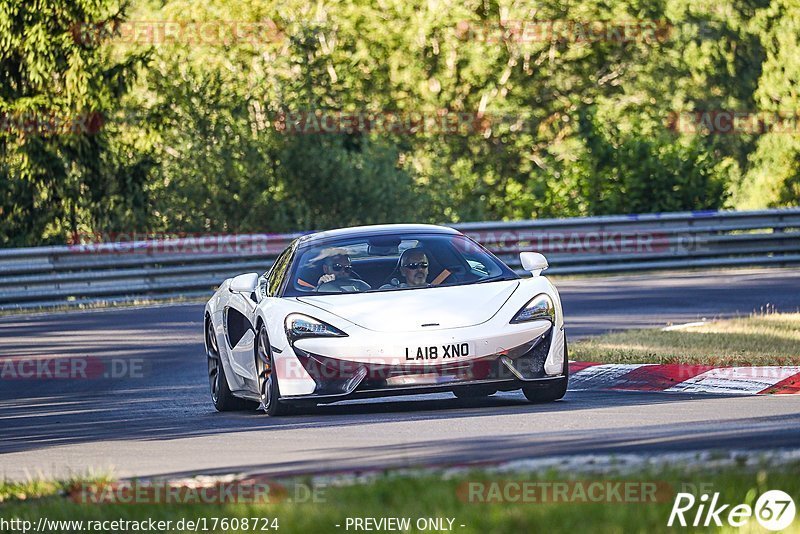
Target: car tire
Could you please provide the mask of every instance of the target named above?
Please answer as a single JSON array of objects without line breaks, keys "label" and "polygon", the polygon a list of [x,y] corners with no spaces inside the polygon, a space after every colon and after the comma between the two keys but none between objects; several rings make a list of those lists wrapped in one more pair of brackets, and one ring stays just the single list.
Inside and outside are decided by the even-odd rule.
[{"label": "car tire", "polygon": [[488,386],[467,386],[453,389],[453,394],[460,399],[475,399],[488,397],[496,393],[498,389]]},{"label": "car tire", "polygon": [[258,382],[261,399],[260,408],[270,416],[280,416],[289,414],[291,410],[289,406],[280,399],[277,374],[275,371],[274,361],[266,327],[262,325],[259,331],[256,346],[256,367],[258,374]]},{"label": "car tire", "polygon": [[564,397],[567,391],[569,374],[569,366],[567,342],[565,335],[564,346],[564,366],[563,370],[564,376],[556,381],[542,385],[535,385],[533,384],[522,387],[522,391],[525,397],[532,403],[539,403],[552,402],[560,399]]},{"label": "car tire", "polygon": [[252,402],[236,397],[231,392],[227,380],[219,351],[212,321],[210,318],[206,320],[206,351],[208,366],[209,383],[211,391],[211,400],[216,410],[221,412],[247,410],[254,407]]}]

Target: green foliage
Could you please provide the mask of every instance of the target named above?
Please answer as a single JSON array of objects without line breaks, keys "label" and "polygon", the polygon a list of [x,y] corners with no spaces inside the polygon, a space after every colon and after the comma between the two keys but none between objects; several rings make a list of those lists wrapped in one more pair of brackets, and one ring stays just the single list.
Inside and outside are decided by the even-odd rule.
[{"label": "green foliage", "polygon": [[141,55],[113,61],[95,44],[78,38],[75,30],[86,24],[113,23],[124,14],[120,5],[113,12],[109,3],[94,0],[74,1],[38,1],[10,0],[0,4],[0,111],[4,123],[0,135],[0,245],[21,245],[64,240],[67,234],[83,227],[92,228],[131,224],[144,206],[135,198],[143,185],[140,178],[149,158],[144,153],[120,160],[113,145],[123,141],[115,138],[113,130],[96,129],[103,116],[118,106],[120,97],[127,91]]},{"label": "green foliage", "polygon": [[[687,0],[564,3],[548,0],[533,9],[525,3],[443,0],[432,2],[327,0],[323,2],[234,0],[137,0],[128,8],[111,0],[8,0],[0,6],[0,114],[57,113],[66,117],[99,112],[107,119],[97,133],[35,135],[10,128],[0,130],[0,246],[62,242],[73,231],[275,232],[393,221],[454,221],[796,205],[800,188],[800,143],[796,134],[722,135],[670,131],[670,116],[677,112],[716,109],[798,112],[800,10],[796,0],[715,0],[701,4]],[[460,131],[317,133],[305,135],[278,128],[285,113],[347,113],[379,115],[397,111],[434,117],[443,112],[470,114],[480,126]],[[637,21],[656,24],[656,31],[621,40],[612,30],[608,38],[579,38],[580,27],[563,25],[560,38],[534,32],[521,39],[511,22],[504,32],[501,21],[601,21],[606,31]],[[222,25],[216,39],[165,38],[163,28],[170,20],[186,24],[212,21]],[[250,22],[274,29],[250,39],[238,39],[233,23]],[[76,39],[75,29],[106,23],[93,39]],[[117,24],[124,19],[140,26],[133,34]],[[150,20],[151,38],[140,25]]]},{"label": "green foliage", "polygon": [[793,132],[774,133],[765,135],[758,140],[756,149],[749,154],[749,167],[742,183],[732,183],[734,206],[745,209],[798,205],[800,201],[800,3],[794,0],[776,0],[760,12],[752,22],[753,30],[762,35],[765,48],[767,52],[757,90],[753,96],[759,111],[784,117],[794,124]]},{"label": "green foliage", "polygon": [[669,135],[645,136],[635,133],[621,133],[616,121],[599,121],[595,114],[581,119],[581,132],[586,144],[587,171],[581,183],[591,213],[602,214],[664,212],[690,209],[705,209],[718,207],[724,191],[724,184],[718,175],[718,166],[698,139],[676,140]]}]

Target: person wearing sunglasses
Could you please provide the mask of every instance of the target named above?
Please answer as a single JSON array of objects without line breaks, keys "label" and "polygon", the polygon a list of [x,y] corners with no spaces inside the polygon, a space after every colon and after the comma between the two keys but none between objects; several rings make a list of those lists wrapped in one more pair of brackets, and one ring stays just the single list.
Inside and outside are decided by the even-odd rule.
[{"label": "person wearing sunglasses", "polygon": [[423,251],[412,249],[402,256],[404,256],[401,260],[400,269],[401,273],[405,279],[405,284],[401,284],[401,287],[422,287],[427,285],[428,269],[429,264],[427,256]]},{"label": "person wearing sunglasses", "polygon": [[323,275],[318,279],[317,292],[356,292],[368,290],[372,288],[365,282],[353,276],[351,260],[348,254],[344,253],[337,253],[325,257],[323,261]]},{"label": "person wearing sunglasses", "polygon": [[401,256],[399,263],[399,270],[403,278],[403,282],[400,282],[397,278],[393,278],[390,283],[384,285],[379,289],[409,288],[420,287],[424,287],[428,285],[427,281],[429,264],[427,256],[422,248],[413,248],[405,251]]}]

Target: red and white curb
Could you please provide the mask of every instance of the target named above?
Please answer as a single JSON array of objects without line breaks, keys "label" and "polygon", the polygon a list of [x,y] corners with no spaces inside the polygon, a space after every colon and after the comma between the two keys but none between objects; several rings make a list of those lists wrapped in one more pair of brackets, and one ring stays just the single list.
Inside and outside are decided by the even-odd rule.
[{"label": "red and white curb", "polygon": [[751,395],[758,394],[800,394],[800,366],[777,366],[721,367],[705,365],[675,364],[603,364],[587,362],[570,362],[570,380],[569,389],[573,391],[596,390],[641,391],[655,391],[693,393],[709,393]]}]

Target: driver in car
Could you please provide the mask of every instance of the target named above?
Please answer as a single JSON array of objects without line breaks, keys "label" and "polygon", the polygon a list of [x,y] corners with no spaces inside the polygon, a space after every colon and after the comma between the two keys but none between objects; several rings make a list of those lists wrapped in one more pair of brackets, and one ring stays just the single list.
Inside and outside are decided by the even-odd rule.
[{"label": "driver in car", "polygon": [[428,269],[429,262],[427,256],[422,250],[416,249],[409,249],[401,260],[401,265],[400,270],[405,279],[405,283],[400,286],[409,287],[421,287],[427,285]]},{"label": "driver in car", "polygon": [[316,290],[319,292],[350,292],[365,291],[372,288],[367,283],[353,276],[351,260],[348,254],[343,250],[331,251],[323,258],[323,275],[319,278]]},{"label": "driver in car", "polygon": [[383,285],[380,289],[404,288],[422,287],[427,286],[428,269],[429,265],[428,259],[423,249],[419,248],[413,248],[405,251],[400,258],[400,271],[405,281],[401,283],[394,278],[390,284]]}]

